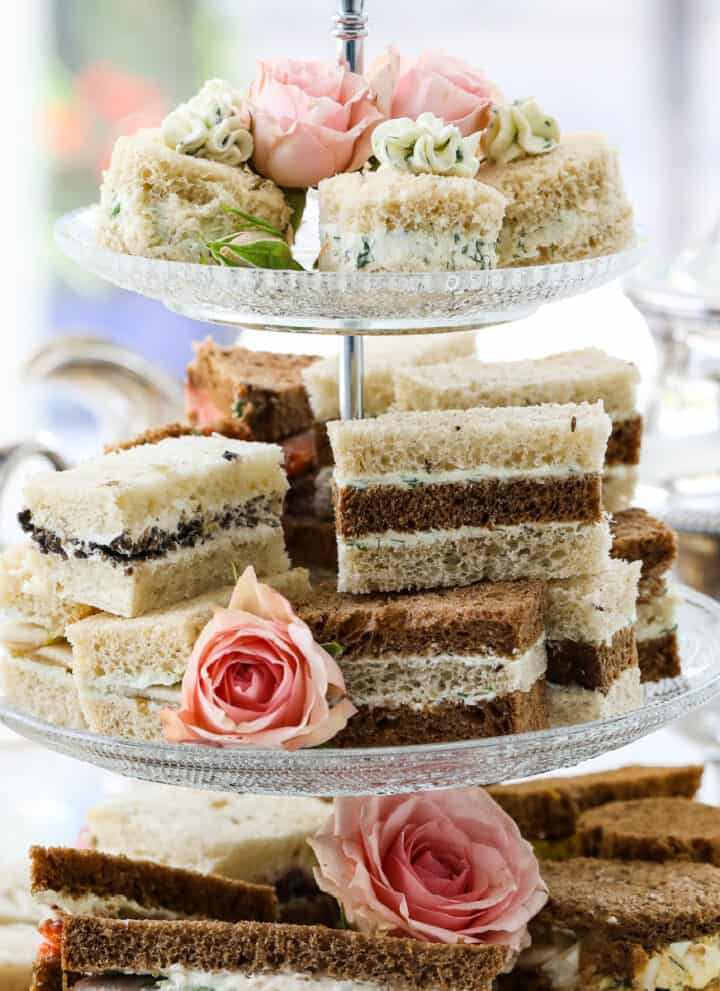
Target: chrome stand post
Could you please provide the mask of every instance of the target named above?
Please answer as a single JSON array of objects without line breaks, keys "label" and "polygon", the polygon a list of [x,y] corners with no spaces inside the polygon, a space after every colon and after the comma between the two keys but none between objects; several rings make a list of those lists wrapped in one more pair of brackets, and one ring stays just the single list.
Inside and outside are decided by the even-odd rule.
[{"label": "chrome stand post", "polygon": [[[333,20],[333,36],[337,39],[338,61],[351,71],[361,73],[364,69],[364,40],[367,36],[367,16],[365,12],[365,0],[337,0],[338,12]],[[361,335],[350,335],[343,337],[339,368],[339,397],[340,415],[342,419],[363,418],[363,339]]]}]

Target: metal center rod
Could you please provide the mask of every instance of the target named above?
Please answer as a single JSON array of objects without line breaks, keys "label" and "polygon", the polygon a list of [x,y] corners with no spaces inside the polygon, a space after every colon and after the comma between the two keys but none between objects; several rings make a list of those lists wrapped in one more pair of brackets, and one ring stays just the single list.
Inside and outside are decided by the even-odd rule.
[{"label": "metal center rod", "polygon": [[[365,0],[337,0],[338,12],[333,21],[333,35],[337,40],[339,63],[346,66],[352,72],[362,73],[364,69],[364,40],[367,36],[367,16],[365,12]],[[339,403],[340,415],[342,419],[362,418],[364,413],[363,392],[364,369],[363,362],[363,337],[359,335],[343,336],[339,368]]]}]

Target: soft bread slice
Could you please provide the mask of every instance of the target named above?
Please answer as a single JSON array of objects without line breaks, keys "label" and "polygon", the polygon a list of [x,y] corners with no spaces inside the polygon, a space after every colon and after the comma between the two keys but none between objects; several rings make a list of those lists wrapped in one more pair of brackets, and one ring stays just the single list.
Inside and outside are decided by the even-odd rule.
[{"label": "soft bread slice", "polygon": [[[365,416],[376,416],[388,411],[394,400],[393,374],[396,367],[433,365],[475,355],[475,332],[462,332],[448,334],[373,338],[365,338],[363,393]],[[315,362],[301,373],[316,421],[326,421],[339,417],[338,392],[338,357],[330,357]]]},{"label": "soft bread slice", "polygon": [[694,797],[700,787],[704,769],[701,765],[679,766],[650,766],[630,765],[616,770],[569,776],[552,776],[514,783],[490,786],[487,791],[515,821],[526,839],[559,839],[574,835],[579,817],[583,811],[615,801],[650,797],[675,796]]},{"label": "soft bread slice", "polygon": [[615,514],[611,522],[611,527],[613,538],[612,557],[628,561],[642,561],[642,578],[662,576],[671,568],[676,558],[678,547],[677,536],[669,526],[640,508],[634,507]]},{"label": "soft bread slice", "polygon": [[547,696],[549,715],[549,726],[554,727],[574,725],[605,719],[609,719],[641,708],[644,700],[640,671],[635,653],[634,663],[621,672],[612,682],[607,690],[590,689],[574,684],[566,685],[547,682]]},{"label": "soft bread slice", "polygon": [[596,575],[549,581],[547,587],[546,633],[548,640],[566,640],[579,642],[610,643],[614,635],[620,630],[633,625],[636,619],[636,604],[640,567],[638,562],[630,563],[611,559],[606,570]]},{"label": "soft bread slice", "polygon": [[110,164],[103,178],[97,224],[97,243],[112,250],[138,256],[196,263],[207,256],[206,242],[227,235],[238,229],[238,218],[223,209],[226,205],[258,217],[284,232],[289,228],[292,211],[279,187],[244,167],[236,167],[176,152],[166,146],[159,130],[141,130],[130,136],[121,136],[115,143]]},{"label": "soft bread slice", "polygon": [[30,852],[32,893],[39,903],[66,914],[81,914],[117,918],[172,919],[211,918],[232,922],[247,920],[270,922],[277,918],[277,900],[274,888],[168,866],[145,860],[133,860],[124,856],[71,848],[32,846]]},{"label": "soft bread slice", "polygon": [[320,218],[321,229],[328,225],[337,225],[342,231],[368,233],[381,229],[423,231],[432,236],[439,232],[478,231],[496,240],[505,209],[505,197],[495,189],[469,179],[426,174],[414,175],[391,168],[369,173],[344,173],[322,181],[319,186]]},{"label": "soft bread slice", "polygon": [[63,969],[81,974],[100,974],[111,972],[160,975],[177,966],[209,974],[274,975],[293,974],[390,987],[398,991],[488,991],[495,977],[509,964],[513,952],[505,946],[461,943],[445,944],[383,936],[370,936],[347,930],[247,922],[234,925],[220,922],[138,922],[72,917],[66,920],[62,949]]},{"label": "soft bread slice", "polygon": [[305,838],[324,826],[331,811],[328,805],[318,799],[278,798],[155,786],[151,788],[138,788],[128,794],[106,799],[89,810],[88,824],[92,839],[97,849],[255,883],[274,883],[292,871],[302,871],[311,876],[315,858]]},{"label": "soft bread slice", "polygon": [[595,348],[588,348],[531,360],[492,362],[458,360],[445,364],[426,367],[403,367],[394,371],[395,407],[400,410],[466,409],[476,407],[521,406],[602,401],[606,412],[615,420],[634,416],[637,403],[637,389],[640,378],[638,367]]},{"label": "soft bread slice", "polygon": [[574,932],[591,931],[594,935],[650,947],[672,942],[698,939],[699,935],[720,931],[720,869],[708,864],[688,863],[662,863],[575,858],[565,861],[544,861],[540,869],[549,889],[549,901],[533,925],[560,927]]},{"label": "soft bread slice", "polygon": [[4,698],[11,704],[45,722],[70,729],[82,730],[87,728],[78,694],[77,685],[69,668],[43,661],[38,653],[21,655],[6,651],[0,658],[0,684]]},{"label": "soft bread slice", "polygon": [[479,168],[477,180],[496,188],[508,201],[498,246],[498,266],[510,266],[554,263],[593,257],[619,251],[631,245],[635,238],[632,208],[625,194],[618,156],[602,134],[588,132],[564,134],[558,146],[547,154],[518,159],[505,165],[486,163]]},{"label": "soft bread slice", "polygon": [[7,610],[18,617],[22,622],[32,624],[42,631],[46,640],[52,640],[63,637],[66,626],[84,618],[94,612],[91,607],[62,598],[56,583],[52,582],[46,574],[42,579],[42,554],[30,544],[20,544],[6,550],[0,558],[0,609]]},{"label": "soft bread slice", "polygon": [[390,413],[375,419],[336,421],[327,425],[336,465],[336,483],[399,472],[431,474],[437,472],[484,468],[514,471],[549,469],[553,466],[601,474],[605,450],[612,424],[601,403],[588,404],[574,404],[424,412]]}]

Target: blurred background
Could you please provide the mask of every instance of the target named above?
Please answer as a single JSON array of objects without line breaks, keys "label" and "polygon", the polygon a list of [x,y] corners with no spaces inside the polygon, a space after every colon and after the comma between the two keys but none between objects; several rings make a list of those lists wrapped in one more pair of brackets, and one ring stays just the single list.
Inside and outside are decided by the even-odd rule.
[{"label": "blurred background", "polygon": [[[720,4],[713,0],[513,0],[444,0],[440,9],[434,0],[368,0],[370,58],[391,42],[410,55],[431,47],[459,56],[486,70],[511,98],[534,94],[567,130],[602,129],[620,150],[625,178],[652,261],[626,292],[619,284],[553,307],[498,334],[486,329],[479,336],[479,354],[488,358],[537,355],[592,344],[639,363],[644,375],[644,403],[649,425],[643,500],[655,510],[673,498],[699,498],[700,517],[686,517],[686,569],[694,583],[719,591],[716,515],[720,509],[719,321],[720,253],[712,226],[720,216],[720,116],[716,110],[720,76]],[[0,47],[6,138],[0,162],[4,204],[4,303],[0,383],[0,444],[34,436],[54,445],[71,461],[95,452],[111,430],[127,428],[128,406],[98,387],[92,365],[73,376],[57,376],[57,354],[48,346],[62,335],[90,335],[128,347],[151,365],[162,403],[172,407],[192,343],[211,329],[169,313],[159,304],[97,282],[60,256],[53,243],[52,224],[61,213],[93,202],[116,136],[154,124],[209,77],[222,76],[242,88],[252,79],[258,58],[333,58],[334,48],[329,31],[334,0],[24,0],[4,10]],[[8,736],[1,739],[0,761],[6,794],[16,796],[5,846],[24,845],[30,827],[36,840],[73,838],[90,795],[126,785],[90,768],[41,753]],[[693,758],[698,750],[688,737],[672,732],[607,761]],[[333,349],[334,340],[248,334],[251,345],[279,349]],[[235,332],[212,328],[215,336],[230,341]]]}]

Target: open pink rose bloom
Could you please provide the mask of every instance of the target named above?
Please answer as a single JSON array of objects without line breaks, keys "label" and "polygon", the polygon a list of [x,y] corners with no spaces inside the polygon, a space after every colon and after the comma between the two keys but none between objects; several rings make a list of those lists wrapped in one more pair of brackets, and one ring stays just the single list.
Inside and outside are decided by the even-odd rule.
[{"label": "open pink rose bloom", "polygon": [[338,734],[356,710],[346,697],[344,679],[336,661],[314,640],[308,626],[297,617],[286,599],[268,586],[258,582],[253,569],[249,567],[238,581],[228,609],[218,609],[197,640],[183,680],[181,710],[164,709],[161,714],[165,735],[169,742],[193,742],[225,746],[252,746],[293,750],[320,745]]},{"label": "open pink rose bloom", "polygon": [[464,137],[486,128],[492,104],[500,98],[498,90],[482,71],[473,68],[461,59],[427,51],[414,60],[401,57],[397,50],[390,48],[372,63],[369,76],[383,78],[393,78],[394,84],[390,116],[394,118],[405,117],[415,119],[425,112],[431,112],[445,121],[458,127]]},{"label": "open pink rose bloom", "polygon": [[342,903],[348,921],[363,932],[406,936],[432,942],[500,943],[519,951],[529,943],[527,924],[547,902],[547,893],[532,846],[522,838],[514,821],[480,788],[397,796],[335,799],[334,813],[320,832],[309,840],[319,862],[314,874],[319,887]]},{"label": "open pink rose bloom", "polygon": [[251,85],[249,99],[255,147],[252,161],[257,171],[282,186],[297,188],[315,187],[323,179],[362,167],[370,156],[371,138],[374,127],[389,116],[393,80],[385,69],[369,81],[341,66],[316,62],[283,60],[260,63],[258,76]]}]

